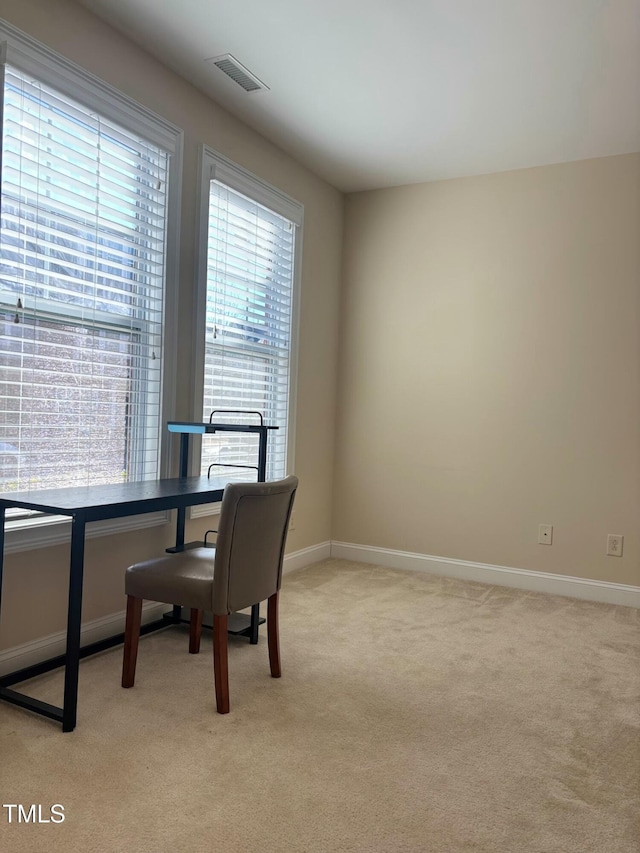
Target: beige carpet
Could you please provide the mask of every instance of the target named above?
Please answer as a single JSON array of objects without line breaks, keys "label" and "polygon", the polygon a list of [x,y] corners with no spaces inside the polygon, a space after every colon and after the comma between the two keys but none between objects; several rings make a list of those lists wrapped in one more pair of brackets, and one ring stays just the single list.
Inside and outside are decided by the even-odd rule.
[{"label": "beige carpet", "polygon": [[[210,635],[198,657],[187,655],[187,635],[175,628],[141,640],[136,688],[125,692],[119,686],[121,648],[87,660],[81,664],[79,726],[73,734],[63,735],[55,724],[0,704],[0,794],[2,803],[63,803],[67,820],[60,825],[7,824],[6,810],[0,811],[0,849],[5,853],[121,853],[207,852],[314,853],[357,851],[448,853],[636,853],[640,848],[638,819],[640,771],[640,624],[639,611],[333,560],[285,576],[281,612],[283,679],[270,679],[265,635],[257,648],[235,640],[230,649],[231,714],[224,718],[214,713]],[[61,700],[61,675],[51,674],[31,683],[30,692],[47,701]]]}]

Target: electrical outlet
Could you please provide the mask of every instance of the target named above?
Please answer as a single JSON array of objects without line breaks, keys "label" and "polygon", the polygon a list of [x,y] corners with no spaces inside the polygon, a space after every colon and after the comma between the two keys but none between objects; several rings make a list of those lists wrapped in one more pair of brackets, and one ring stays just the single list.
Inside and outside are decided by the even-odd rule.
[{"label": "electrical outlet", "polygon": [[624,536],[617,534],[608,534],[607,539],[607,555],[621,557],[622,557]]},{"label": "electrical outlet", "polygon": [[539,524],[538,531],[538,544],[550,545],[552,544],[553,526],[550,524]]}]

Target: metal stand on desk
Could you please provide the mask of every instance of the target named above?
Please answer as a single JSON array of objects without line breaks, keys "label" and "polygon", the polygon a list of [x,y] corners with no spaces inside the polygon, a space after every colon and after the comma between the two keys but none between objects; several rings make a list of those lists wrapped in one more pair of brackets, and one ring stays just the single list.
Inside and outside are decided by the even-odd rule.
[{"label": "metal stand on desk", "polygon": [[[189,447],[191,435],[204,435],[224,432],[257,434],[259,438],[257,465],[247,465],[223,463],[216,463],[209,467],[209,474],[212,467],[254,469],[257,473],[257,482],[264,482],[266,478],[267,444],[268,432],[279,427],[265,425],[262,413],[257,411],[220,409],[211,411],[209,422],[167,422],[168,432],[180,434],[179,476],[184,477],[188,476],[189,464]],[[229,618],[229,634],[248,636],[251,644],[258,644],[258,626],[266,621],[259,616],[260,604],[252,605],[250,618],[246,614],[234,613]],[[207,547],[207,543],[200,541],[185,543],[186,508],[178,509],[176,528],[176,546],[166,549],[169,554],[200,547]],[[252,424],[226,423],[213,422],[213,417],[220,414],[238,414],[255,416],[260,422]],[[188,622],[187,614],[183,615],[181,605],[174,605],[170,620],[174,622]]]}]

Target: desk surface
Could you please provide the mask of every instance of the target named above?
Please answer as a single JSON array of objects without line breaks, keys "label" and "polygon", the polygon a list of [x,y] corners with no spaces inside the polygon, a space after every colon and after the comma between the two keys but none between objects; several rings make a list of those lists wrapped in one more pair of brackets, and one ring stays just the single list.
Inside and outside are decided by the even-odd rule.
[{"label": "desk surface", "polygon": [[0,494],[0,507],[18,507],[48,513],[73,516],[81,513],[87,521],[91,521],[123,516],[141,514],[160,510],[215,502],[220,500],[228,479],[223,476],[210,477],[197,476],[146,481],[40,490]]}]

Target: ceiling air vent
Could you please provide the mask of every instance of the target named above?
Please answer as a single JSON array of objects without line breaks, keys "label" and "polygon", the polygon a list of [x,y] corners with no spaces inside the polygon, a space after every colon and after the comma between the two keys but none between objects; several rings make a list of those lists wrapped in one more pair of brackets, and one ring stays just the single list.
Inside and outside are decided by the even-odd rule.
[{"label": "ceiling air vent", "polygon": [[261,90],[268,90],[269,88],[245,67],[231,54],[227,54],[205,60],[205,61],[214,65],[239,85],[247,92],[253,92]]}]

